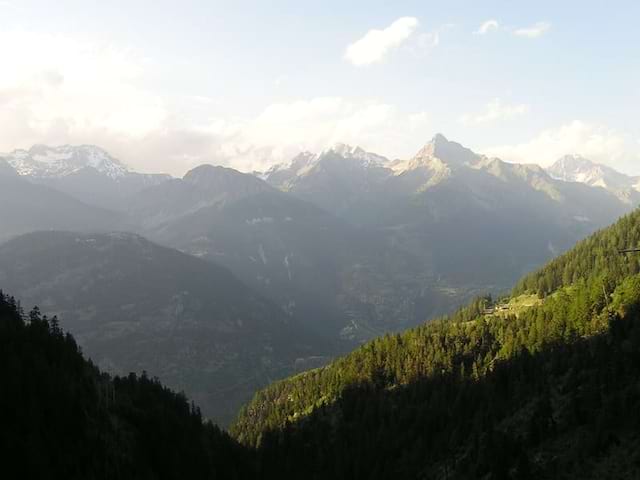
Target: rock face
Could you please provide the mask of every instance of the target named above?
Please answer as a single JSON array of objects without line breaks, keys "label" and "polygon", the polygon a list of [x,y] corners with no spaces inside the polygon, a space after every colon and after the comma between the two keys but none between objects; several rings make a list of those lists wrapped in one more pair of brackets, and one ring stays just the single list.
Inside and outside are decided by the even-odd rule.
[{"label": "rock face", "polygon": [[16,150],[5,157],[20,175],[38,178],[64,177],[75,173],[85,168],[93,168],[98,172],[112,179],[119,179],[125,177],[129,172],[125,166],[102,149],[98,147],[90,145],[73,146],[69,145],[54,147],[43,145],[36,145],[28,150]]},{"label": "rock face", "polygon": [[276,378],[295,372],[296,368],[316,366],[323,356],[334,353],[327,344],[308,334],[278,307],[246,286],[226,269],[177,251],[156,245],[136,235],[123,233],[83,234],[63,232],[41,232],[23,236],[0,246],[0,286],[19,295],[26,306],[36,304],[49,315],[59,314],[65,328],[74,334],[86,353],[95,363],[111,372],[126,374],[145,370],[178,390],[184,390],[202,407],[205,414],[225,423],[231,420],[241,403],[247,401],[254,390]]},{"label": "rock face", "polygon": [[637,205],[640,200],[640,177],[629,176],[619,172],[610,167],[592,162],[592,161],[578,155],[566,155],[555,162],[548,170],[549,174],[555,178],[568,182],[576,182],[603,188],[613,193],[624,202]]}]

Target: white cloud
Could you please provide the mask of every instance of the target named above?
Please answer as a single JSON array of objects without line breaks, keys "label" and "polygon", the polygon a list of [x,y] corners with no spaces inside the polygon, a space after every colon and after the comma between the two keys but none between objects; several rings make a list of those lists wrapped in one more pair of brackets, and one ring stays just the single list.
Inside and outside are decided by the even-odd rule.
[{"label": "white cloud", "polygon": [[528,27],[515,29],[513,32],[514,35],[519,36],[530,38],[537,38],[541,36],[547,32],[550,28],[551,24],[547,22],[538,22],[533,25]]},{"label": "white cloud", "polygon": [[633,141],[630,136],[607,126],[587,123],[578,120],[574,120],[555,129],[544,130],[529,141],[513,145],[502,145],[484,149],[483,153],[501,158],[507,161],[530,163],[537,163],[544,166],[549,166],[564,154],[579,154],[594,161],[610,165],[625,171],[639,173],[637,164],[640,152],[640,145]]},{"label": "white cloud", "polygon": [[408,155],[413,153],[430,132],[430,121],[426,112],[404,113],[395,106],[375,101],[353,102],[341,97],[319,97],[311,99],[270,105],[254,118],[228,128],[228,135],[219,142],[220,148],[228,162],[232,162],[235,167],[245,170],[262,170],[276,162],[286,161],[302,150],[318,151],[339,142],[358,145],[381,154],[392,155],[399,154]]},{"label": "white cloud", "polygon": [[[141,61],[130,52],[117,50],[110,46],[99,46],[72,40],[63,36],[16,31],[12,32],[0,32],[0,56],[3,60],[3,73],[0,77],[0,101],[4,103],[0,116],[0,127],[6,142],[11,138],[6,132],[19,128],[35,137],[44,136],[53,127],[70,133],[92,129],[119,132],[129,135],[142,135],[159,126],[167,115],[165,107],[160,99],[136,86],[136,81],[142,75]],[[13,125],[15,118],[22,118],[26,121],[20,126]]]},{"label": "white cloud", "polygon": [[418,26],[418,19],[414,17],[402,17],[393,22],[393,23],[383,30],[373,29],[369,31],[361,38],[347,47],[344,58],[356,66],[363,66],[382,61],[385,56],[392,50],[398,47],[409,38]]},{"label": "white cloud", "polygon": [[230,118],[216,113],[218,99],[195,95],[172,97],[155,95],[143,86],[153,64],[134,51],[118,49],[111,45],[97,45],[61,35],[39,34],[21,31],[0,32],[0,56],[3,60],[3,71],[0,79],[0,152],[29,147],[35,143],[58,144],[76,144],[85,143],[101,145],[126,163],[141,171],[164,171],[178,175],[201,163],[225,164],[244,170],[263,169],[278,161],[286,161],[302,149],[319,150],[337,142],[357,144],[383,154],[411,154],[430,133],[428,116],[422,112],[403,112],[394,106],[377,100],[349,100],[342,97],[320,97],[272,104],[253,116]]},{"label": "white cloud", "polygon": [[488,33],[493,30],[497,30],[501,27],[498,21],[494,19],[491,19],[484,22],[479,26],[477,30],[472,33],[479,35],[484,35]]},{"label": "white cloud", "polygon": [[485,106],[485,111],[477,114],[467,113],[463,114],[459,119],[462,124],[467,126],[484,124],[502,120],[506,120],[527,114],[531,108],[526,104],[517,104],[511,105],[502,103],[501,99],[494,99]]},{"label": "white cloud", "polygon": [[256,115],[239,118],[230,118],[215,114],[218,104],[218,99],[195,95],[175,97],[159,97],[143,87],[150,63],[134,52],[77,41],[65,36],[36,34],[25,32],[0,32],[0,56],[3,60],[3,72],[0,78],[0,152],[29,147],[35,143],[58,144],[76,144],[85,143],[101,145],[122,160],[141,171],[165,171],[178,175],[201,163],[225,164],[244,170],[263,169],[278,161],[287,160],[302,149],[319,150],[337,142],[355,143],[384,154],[404,152],[406,148],[417,149],[416,143],[427,137],[428,116],[420,112],[402,112],[394,106],[378,101],[353,101],[340,97],[321,97],[269,105]]}]

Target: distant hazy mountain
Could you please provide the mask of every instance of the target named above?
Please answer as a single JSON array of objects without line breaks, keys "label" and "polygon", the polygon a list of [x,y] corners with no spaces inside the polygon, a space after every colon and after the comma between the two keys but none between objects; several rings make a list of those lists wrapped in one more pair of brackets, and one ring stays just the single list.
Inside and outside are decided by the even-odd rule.
[{"label": "distant hazy mountain", "polygon": [[[381,257],[392,259],[382,271],[374,267],[375,259],[358,262],[361,268],[351,275],[347,288],[369,284],[368,294],[358,293],[371,307],[371,317],[381,319],[373,298],[395,299],[398,305],[402,297],[412,305],[412,313],[395,311],[396,320],[414,322],[430,311],[425,306],[434,303],[432,292],[450,292],[459,299],[480,288],[505,289],[522,274],[569,247],[579,239],[614,220],[630,209],[630,205],[605,190],[554,179],[539,166],[513,164],[479,155],[441,135],[437,135],[409,160],[390,161],[357,148],[340,146],[317,155],[304,154],[288,165],[275,167],[261,176],[271,184],[288,193],[316,204],[364,231],[387,247]],[[400,283],[404,286],[401,295],[396,289]],[[371,278],[384,280],[372,283]]]},{"label": "distant hazy mountain", "polygon": [[319,206],[342,216],[350,216],[358,223],[354,210],[361,201],[372,197],[379,193],[379,186],[391,173],[386,166],[389,162],[387,158],[365,151],[360,148],[339,144],[316,155],[306,152],[295,157],[290,164],[275,166],[262,176],[268,183],[283,191],[292,193]]},{"label": "distant hazy mountain", "polygon": [[621,173],[610,167],[595,163],[583,157],[576,155],[568,155],[561,158],[548,168],[550,175],[558,179],[569,182],[577,182],[596,187],[601,187],[613,193],[623,201],[637,205],[640,201],[640,177],[636,176],[631,176]]},{"label": "distant hazy mountain", "polygon": [[100,230],[113,228],[120,220],[120,216],[112,212],[99,208],[87,205],[68,195],[46,186],[32,183],[19,176],[6,160],[0,158],[0,242],[14,236],[36,230],[59,229],[88,231],[93,230]]},{"label": "distant hazy mountain", "polygon": [[340,273],[346,264],[359,257],[356,250],[367,246],[367,238],[360,240],[358,231],[345,222],[309,203],[277,190],[258,178],[226,168],[203,165],[187,173],[183,179],[176,179],[146,190],[135,196],[131,203],[131,221],[145,236],[228,267],[245,282],[276,302],[284,309],[318,333],[334,337],[348,323],[343,312],[337,305],[337,297],[342,293]]},{"label": "distant hazy mountain", "polygon": [[317,366],[322,359],[317,355],[330,353],[326,344],[307,335],[282,310],[247,287],[226,269],[174,250],[158,246],[138,236],[121,233],[92,235],[58,232],[42,232],[25,235],[0,246],[0,286],[6,291],[14,292],[27,305],[37,304],[44,313],[60,315],[64,327],[74,334],[87,354],[100,366],[116,373],[148,371],[176,389],[184,390],[203,407],[204,413],[224,422],[231,420],[241,402],[248,400],[255,389],[298,368]]},{"label": "distant hazy mountain", "polygon": [[4,157],[21,176],[35,183],[43,184],[69,194],[88,204],[116,210],[123,210],[129,196],[145,188],[168,180],[170,176],[162,174],[142,174],[130,171],[126,166],[102,149],[92,145],[72,146],[68,145],[53,147],[42,145],[36,145],[28,150],[15,150]]}]

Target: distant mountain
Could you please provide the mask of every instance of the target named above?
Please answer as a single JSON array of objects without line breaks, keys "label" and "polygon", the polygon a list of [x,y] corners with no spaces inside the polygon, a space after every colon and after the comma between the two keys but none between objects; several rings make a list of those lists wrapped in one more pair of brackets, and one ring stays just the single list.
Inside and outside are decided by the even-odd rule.
[{"label": "distant mountain", "polygon": [[68,195],[46,186],[32,183],[17,174],[7,161],[0,157],[0,242],[17,235],[36,230],[61,229],[82,231],[112,229],[121,221],[121,215],[96,207],[90,206]]},{"label": "distant mountain", "polygon": [[0,287],[16,294],[27,304],[37,304],[44,313],[60,315],[63,328],[72,332],[88,355],[103,369],[120,374],[145,370],[177,390],[184,390],[202,406],[204,413],[222,422],[228,422],[242,402],[247,401],[256,388],[301,368],[310,368],[322,361],[321,355],[331,354],[328,344],[308,334],[279,308],[244,285],[226,269],[174,250],[158,246],[136,235],[120,233],[94,235],[59,232],[41,232],[25,235],[0,246]]},{"label": "distant mountain", "polygon": [[154,240],[228,267],[246,283],[274,301],[298,320],[321,335],[335,337],[350,321],[338,304],[340,295],[344,293],[341,286],[341,271],[357,258],[360,250],[367,250],[368,240],[356,229],[327,212],[309,203],[277,190],[258,178],[226,168],[204,165],[189,172],[182,178],[145,190],[132,199],[130,214],[132,227]]},{"label": "distant mountain", "polygon": [[555,178],[568,182],[577,182],[586,184],[591,186],[604,188],[619,197],[622,201],[636,205],[640,203],[640,176],[629,176],[619,172],[612,168],[604,165],[595,163],[585,158],[578,155],[567,155],[556,161],[552,166],[548,168],[548,172]]},{"label": "distant mountain", "polygon": [[172,179],[153,188],[148,188],[133,198],[129,210],[136,222],[140,222],[146,229],[162,229],[175,220],[208,208],[221,209],[233,202],[255,194],[274,190],[258,178],[224,167],[208,165],[202,165],[186,173],[182,179]]},{"label": "distant mountain", "polygon": [[128,169],[121,163],[99,147],[89,145],[73,146],[67,145],[56,147],[51,147],[44,145],[36,145],[28,150],[16,150],[7,156],[8,160],[20,175],[37,178],[58,177],[63,177],[74,173],[85,168],[93,168],[98,172],[114,179],[122,178],[128,174]]},{"label": "distant mountain", "polygon": [[[443,287],[463,289],[476,285],[508,286],[520,275],[573,244],[577,240],[612,221],[630,209],[630,205],[609,192],[555,179],[538,166],[512,164],[480,155],[438,134],[411,159],[387,161],[379,157],[367,162],[333,149],[317,158],[309,155],[295,160],[289,167],[276,167],[265,174],[265,178],[280,189],[320,206],[351,223],[374,231],[372,235],[380,238],[395,251],[407,255],[410,263],[440,279]],[[358,149],[348,148],[341,151],[352,152]]]},{"label": "distant mountain", "polygon": [[68,145],[53,147],[42,145],[36,145],[28,150],[16,150],[4,156],[11,166],[24,178],[34,183],[43,184],[68,194],[88,204],[115,210],[123,210],[129,196],[145,188],[168,180],[170,176],[162,174],[142,174],[130,171],[125,165],[101,148],[91,145],[72,146]]},{"label": "distant mountain", "polygon": [[339,144],[316,155],[306,152],[295,157],[288,165],[277,165],[262,175],[268,183],[285,192],[290,192],[327,210],[340,215],[347,214],[362,200],[378,193],[378,186],[391,174],[385,165],[390,162],[386,158],[363,150],[363,148]]}]

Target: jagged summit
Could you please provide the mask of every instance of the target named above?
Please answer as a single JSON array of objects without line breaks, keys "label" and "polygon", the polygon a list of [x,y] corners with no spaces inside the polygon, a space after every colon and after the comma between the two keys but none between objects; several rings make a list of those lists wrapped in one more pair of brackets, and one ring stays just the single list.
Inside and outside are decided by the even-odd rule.
[{"label": "jagged summit", "polygon": [[128,167],[101,148],[94,145],[63,145],[54,147],[40,144],[36,144],[28,150],[21,149],[13,151],[6,156],[7,161],[20,175],[38,178],[58,178],[67,176],[85,168],[91,168],[113,179],[119,179],[130,173]]},{"label": "jagged summit", "polygon": [[337,143],[333,146],[324,150],[318,155],[318,159],[322,159],[325,155],[337,155],[348,160],[359,160],[363,166],[379,166],[388,162],[388,159],[382,156],[365,150],[359,146],[353,146],[342,143]]},{"label": "jagged summit", "polygon": [[439,176],[447,176],[453,170],[463,166],[475,163],[484,158],[467,148],[456,142],[450,141],[443,135],[438,133],[423,147],[419,150],[415,156],[407,160],[399,160],[391,163],[390,166],[396,175],[400,175],[415,170],[429,170],[435,172],[439,172]]},{"label": "jagged summit", "polygon": [[449,165],[456,166],[477,161],[481,157],[469,149],[456,142],[450,141],[443,135],[438,133],[420,150],[414,158],[428,159],[435,158]]},{"label": "jagged summit", "polygon": [[547,170],[551,176],[562,181],[583,183],[595,187],[602,187],[629,201],[633,195],[640,191],[640,177],[635,177],[624,174],[608,166],[597,163],[580,155],[565,155],[559,159],[550,167]]}]

